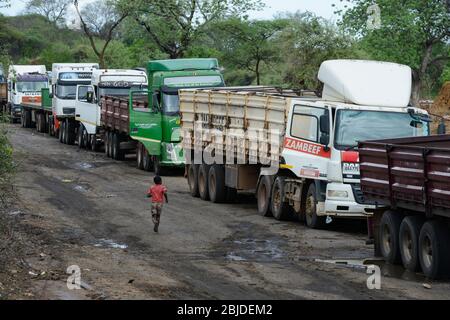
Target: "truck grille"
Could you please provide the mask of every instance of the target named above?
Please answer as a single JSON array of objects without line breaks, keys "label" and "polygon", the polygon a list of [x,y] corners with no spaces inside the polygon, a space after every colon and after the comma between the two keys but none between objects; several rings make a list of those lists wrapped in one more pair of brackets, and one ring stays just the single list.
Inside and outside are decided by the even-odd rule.
[{"label": "truck grille", "polygon": [[375,205],[375,202],[373,201],[366,200],[362,191],[361,188],[360,184],[351,184],[353,192],[355,199],[358,204],[369,205]]}]

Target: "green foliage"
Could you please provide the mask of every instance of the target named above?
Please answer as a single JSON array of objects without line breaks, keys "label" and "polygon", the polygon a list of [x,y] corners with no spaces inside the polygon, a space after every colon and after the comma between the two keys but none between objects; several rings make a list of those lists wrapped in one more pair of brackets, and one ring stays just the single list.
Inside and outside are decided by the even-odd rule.
[{"label": "green foliage", "polygon": [[369,28],[367,22],[369,18],[367,8],[375,2],[371,0],[351,0],[354,6],[345,12],[341,12],[342,16],[341,25],[348,31],[360,39],[360,45],[373,59],[396,62],[408,65],[413,68],[416,85],[415,92],[420,89],[427,78],[435,79],[431,85],[439,85],[437,73],[441,73],[445,65],[445,60],[449,61],[450,18],[448,1],[442,0],[406,0],[402,1],[378,0],[376,2],[380,9],[381,17],[381,26],[376,29]]},{"label": "green foliage", "polygon": [[6,119],[3,118],[3,115],[0,114],[0,191],[8,184],[12,174],[14,170],[14,166],[12,156],[13,151],[12,147],[9,142],[6,135],[7,133],[6,129],[3,123]]},{"label": "green foliage", "polygon": [[284,82],[297,89],[320,89],[320,84],[317,78],[317,72],[322,62],[329,59],[350,58],[364,58],[366,55],[363,50],[357,47],[353,39],[339,30],[331,23],[311,13],[307,12],[288,15],[289,21],[288,27],[284,29],[280,37],[278,44],[285,56],[288,68],[285,72],[284,78]]}]

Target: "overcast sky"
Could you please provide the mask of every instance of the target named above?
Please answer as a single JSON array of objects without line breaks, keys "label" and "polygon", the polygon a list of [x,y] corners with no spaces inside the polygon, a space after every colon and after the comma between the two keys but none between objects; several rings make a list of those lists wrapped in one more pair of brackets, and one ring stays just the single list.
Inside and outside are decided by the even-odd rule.
[{"label": "overcast sky", "polygon": [[[333,13],[334,10],[332,6],[333,3],[339,3],[341,0],[263,0],[266,4],[266,8],[260,12],[252,12],[249,17],[256,19],[268,19],[273,17],[276,13],[281,12],[311,11],[318,15],[328,19],[336,20],[336,16]],[[11,8],[5,9],[0,9],[0,12],[6,15],[17,15],[25,9],[25,0],[12,0]],[[85,3],[92,0],[81,0],[78,2]]]}]

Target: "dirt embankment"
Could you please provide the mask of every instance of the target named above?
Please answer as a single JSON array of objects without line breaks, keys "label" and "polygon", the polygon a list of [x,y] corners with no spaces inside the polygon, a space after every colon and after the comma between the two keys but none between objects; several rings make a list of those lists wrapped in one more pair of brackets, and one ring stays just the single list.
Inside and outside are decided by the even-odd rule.
[{"label": "dirt embankment", "polygon": [[[431,106],[431,107],[427,108],[430,113],[440,116],[446,117],[447,119],[446,123],[447,127],[447,131],[450,130],[450,82],[446,82],[442,88],[439,95]],[[432,133],[436,133],[439,121],[435,121],[432,125]]]}]

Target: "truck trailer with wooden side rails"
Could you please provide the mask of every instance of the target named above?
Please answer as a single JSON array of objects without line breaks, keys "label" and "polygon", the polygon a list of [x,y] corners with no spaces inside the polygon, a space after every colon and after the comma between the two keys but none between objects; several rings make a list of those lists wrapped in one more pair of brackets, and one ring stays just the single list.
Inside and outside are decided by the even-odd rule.
[{"label": "truck trailer with wooden side rails", "polygon": [[188,163],[187,174],[191,195],[215,202],[223,202],[233,197],[237,190],[252,191],[256,194],[258,211],[261,216],[273,216],[281,220],[293,214],[312,228],[320,228],[332,217],[361,218],[371,217],[376,208],[375,203],[364,198],[360,189],[359,158],[356,141],[380,138],[392,138],[428,135],[428,116],[426,111],[409,106],[411,90],[411,69],[406,66],[390,63],[353,60],[335,60],[323,62],[318,77],[324,84],[323,97],[299,95],[291,91],[262,88],[229,88],[180,90],[183,144]]},{"label": "truck trailer with wooden side rails", "polygon": [[421,271],[428,277],[433,279],[450,276],[450,135],[438,135],[427,137],[414,137],[399,139],[378,140],[359,143],[361,174],[361,189],[365,197],[375,203],[377,207],[374,216],[374,230],[376,254],[381,256],[388,262],[394,264],[402,264],[407,269],[414,272]]}]

